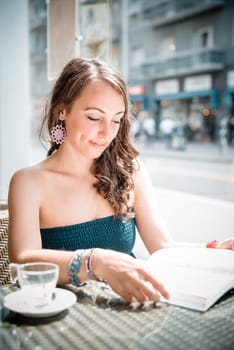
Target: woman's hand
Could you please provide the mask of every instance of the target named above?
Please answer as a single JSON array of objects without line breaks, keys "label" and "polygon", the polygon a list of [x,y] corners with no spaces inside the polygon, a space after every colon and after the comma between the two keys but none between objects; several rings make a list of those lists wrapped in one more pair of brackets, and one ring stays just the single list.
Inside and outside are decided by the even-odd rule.
[{"label": "woman's hand", "polygon": [[98,279],[107,281],[106,282],[110,285],[113,290],[127,301],[130,302],[136,300],[142,303],[147,300],[151,300],[156,302],[159,301],[161,295],[166,298],[169,298],[169,294],[161,282],[155,278],[153,274],[136,259],[126,254],[110,250],[100,249],[95,249],[92,258],[92,264],[93,272]]},{"label": "woman's hand", "polygon": [[234,237],[232,237],[223,241],[218,242],[217,247],[217,248],[221,249],[225,249],[234,250]]}]

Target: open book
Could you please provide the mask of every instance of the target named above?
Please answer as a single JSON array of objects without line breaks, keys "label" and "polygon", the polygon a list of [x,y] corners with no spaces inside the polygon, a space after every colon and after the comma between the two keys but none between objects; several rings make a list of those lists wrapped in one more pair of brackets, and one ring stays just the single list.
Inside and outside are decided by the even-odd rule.
[{"label": "open book", "polygon": [[174,248],[162,249],[154,253],[149,257],[148,262],[149,267],[155,274],[158,279],[162,281],[170,293],[170,300],[163,299],[160,301],[200,311],[205,311],[209,308],[222,296],[228,291],[234,287],[234,251],[219,249],[215,249],[184,247],[182,248]]}]

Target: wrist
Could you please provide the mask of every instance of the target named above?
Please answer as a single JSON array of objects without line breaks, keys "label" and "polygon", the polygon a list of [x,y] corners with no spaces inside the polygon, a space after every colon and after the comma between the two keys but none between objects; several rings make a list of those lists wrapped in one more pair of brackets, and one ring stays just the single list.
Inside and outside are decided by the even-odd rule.
[{"label": "wrist", "polygon": [[89,266],[92,273],[95,277],[97,281],[106,283],[106,281],[103,274],[102,260],[103,254],[103,249],[98,248],[94,248],[92,253],[90,257]]},{"label": "wrist", "polygon": [[94,262],[93,258],[95,253],[95,248],[94,248],[90,250],[89,250],[87,254],[85,256],[85,261],[86,273],[87,277],[89,280],[93,280],[98,281],[98,279],[94,273],[93,271],[94,267]]},{"label": "wrist", "polygon": [[70,261],[67,266],[67,273],[69,277],[69,281],[70,283],[79,287],[81,284],[80,277],[79,279],[78,275],[81,269],[83,258],[85,251],[86,250],[81,249],[75,251],[70,260]]},{"label": "wrist", "polygon": [[215,240],[213,240],[207,243],[206,244],[206,248],[217,248],[219,241]]}]

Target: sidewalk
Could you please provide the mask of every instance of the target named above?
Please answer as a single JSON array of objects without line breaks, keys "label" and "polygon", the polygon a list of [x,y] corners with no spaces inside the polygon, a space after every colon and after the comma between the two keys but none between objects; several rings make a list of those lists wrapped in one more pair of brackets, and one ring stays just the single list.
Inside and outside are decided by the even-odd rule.
[{"label": "sidewalk", "polygon": [[229,147],[225,150],[221,150],[219,145],[214,143],[188,142],[185,150],[177,150],[167,149],[165,143],[162,141],[156,141],[152,142],[135,142],[136,146],[142,156],[154,156],[166,158],[176,158],[194,161],[216,162],[225,163],[230,163],[234,162],[234,146]]}]

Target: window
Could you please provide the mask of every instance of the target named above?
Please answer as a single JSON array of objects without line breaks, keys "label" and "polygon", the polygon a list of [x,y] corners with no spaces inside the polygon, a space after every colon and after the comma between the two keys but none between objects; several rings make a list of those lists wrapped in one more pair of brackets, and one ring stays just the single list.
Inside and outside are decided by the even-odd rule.
[{"label": "window", "polygon": [[232,19],[232,46],[234,46],[234,19]]},{"label": "window", "polygon": [[213,29],[212,27],[208,27],[206,28],[202,28],[198,30],[197,40],[197,44],[198,48],[208,48],[213,46]]},{"label": "window", "polygon": [[167,37],[162,40],[161,47],[161,52],[163,56],[166,56],[174,54],[176,50],[176,46],[175,39],[174,37]]},{"label": "window", "polygon": [[132,58],[131,63],[132,67],[136,67],[142,64],[144,60],[144,48],[140,46],[137,46],[132,49]]}]

